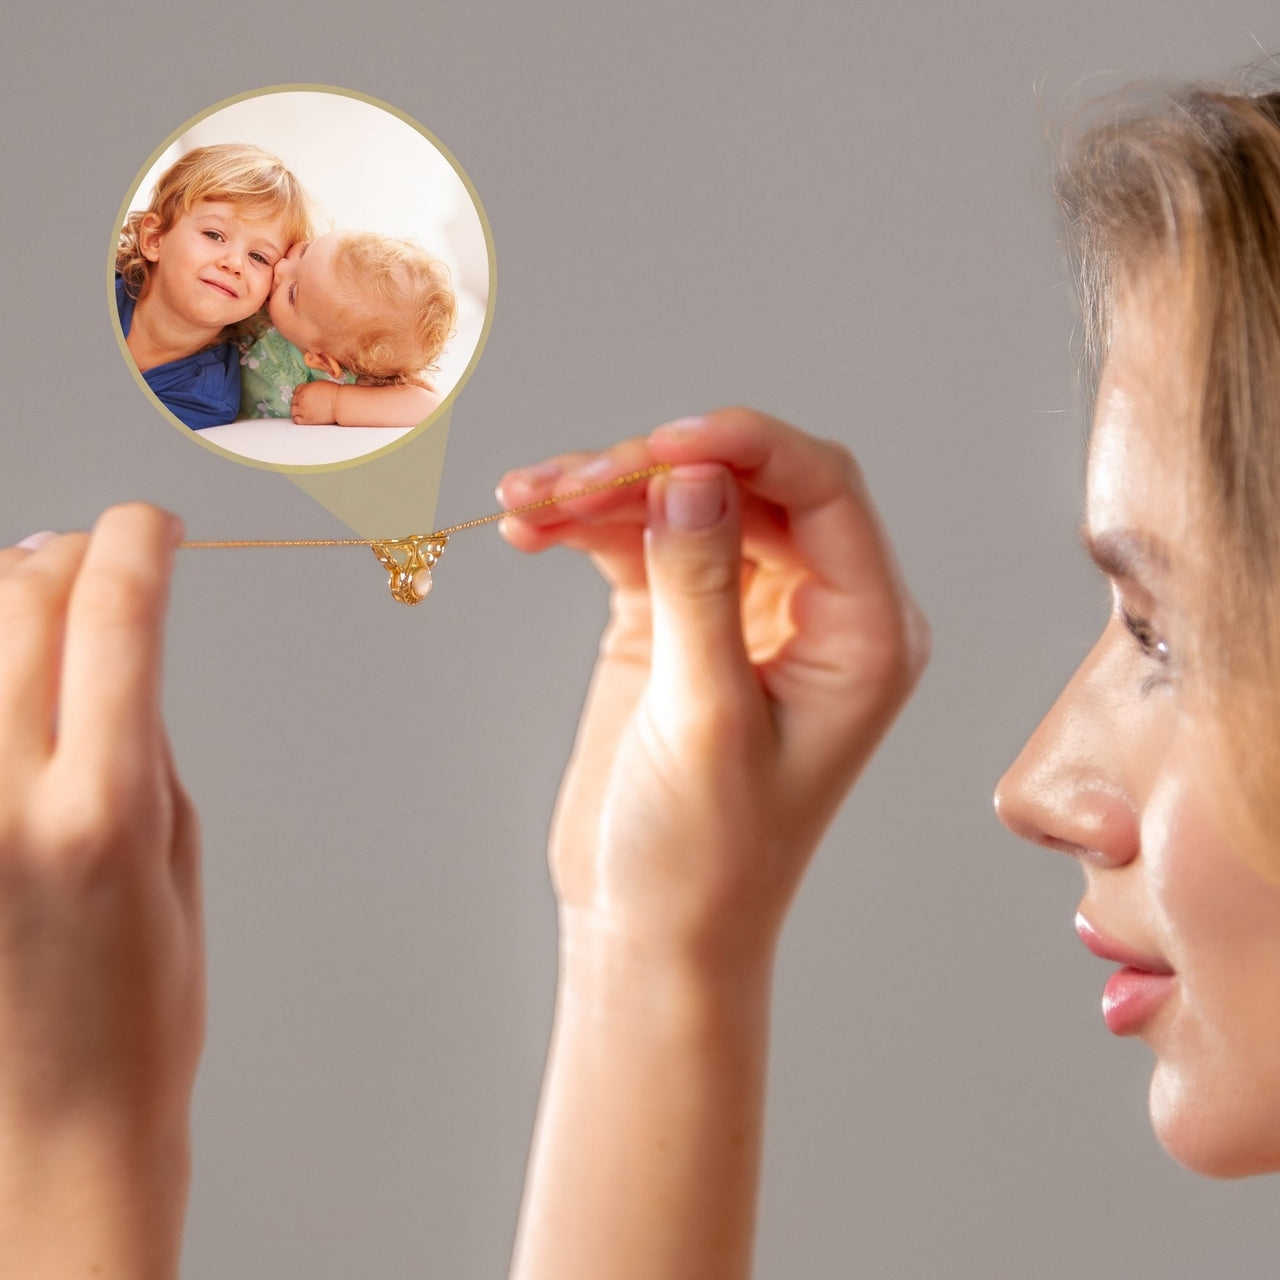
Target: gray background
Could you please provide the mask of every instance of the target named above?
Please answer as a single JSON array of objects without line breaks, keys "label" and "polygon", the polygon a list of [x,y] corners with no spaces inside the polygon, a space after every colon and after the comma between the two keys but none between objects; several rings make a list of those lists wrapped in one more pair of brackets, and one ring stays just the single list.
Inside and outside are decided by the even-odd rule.
[{"label": "gray background", "polygon": [[[103,262],[120,198],[154,147],[189,116],[241,90],[296,80],[343,85],[395,103],[452,148],[484,199],[498,250],[497,316],[484,358],[455,408],[439,521],[484,513],[501,470],[571,446],[605,444],[671,416],[730,401],[752,403],[855,447],[935,629],[936,658],[920,692],[828,837],[788,924],[778,981],[758,1266],[759,1276],[1012,1277],[1262,1275],[1276,1268],[1274,1183],[1212,1184],[1187,1175],[1160,1152],[1144,1117],[1148,1051],[1108,1037],[1097,1008],[1105,971],[1072,936],[1079,872],[1065,859],[1020,846],[991,816],[991,786],[1103,622],[1106,593],[1075,544],[1084,437],[1068,350],[1072,316],[1046,183],[1045,110],[1074,85],[1103,90],[1133,76],[1219,74],[1280,44],[1274,0],[823,4],[449,6],[370,0],[286,10],[228,1],[210,8],[24,6],[7,21],[2,86],[7,310],[0,536],[87,525],[106,503],[141,495],[182,511],[194,536],[341,536],[341,525],[283,478],[222,460],[194,446],[155,414],[122,364],[107,320]],[[183,553],[172,618],[166,701],[180,762],[204,816],[212,1021],[196,1101],[196,1152],[186,1276],[493,1277],[505,1272],[552,1007],[555,921],[543,860],[545,831],[606,605],[591,568],[565,552],[525,560],[487,529],[456,538],[422,610],[394,607],[371,557],[353,552]]]}]

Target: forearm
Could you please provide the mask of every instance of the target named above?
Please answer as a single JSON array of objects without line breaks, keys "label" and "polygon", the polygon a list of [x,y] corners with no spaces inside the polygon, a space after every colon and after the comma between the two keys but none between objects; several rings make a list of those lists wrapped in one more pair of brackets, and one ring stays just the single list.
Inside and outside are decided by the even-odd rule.
[{"label": "forearm", "polygon": [[339,426],[358,427],[362,426],[403,427],[415,426],[424,421],[439,403],[439,396],[423,387],[408,385],[367,386],[343,385],[336,388],[335,403],[335,421]]},{"label": "forearm", "polygon": [[512,1280],[641,1280],[732,1280],[750,1275],[761,1142],[772,956],[749,965],[716,968],[641,954],[593,931],[574,930],[562,924],[561,969],[553,1034],[512,1267]]},{"label": "forearm", "polygon": [[189,1143],[185,1134],[143,1155],[77,1136],[52,1138],[32,1150],[24,1140],[8,1141],[9,1133],[0,1137],[0,1280],[177,1280],[189,1183]]}]

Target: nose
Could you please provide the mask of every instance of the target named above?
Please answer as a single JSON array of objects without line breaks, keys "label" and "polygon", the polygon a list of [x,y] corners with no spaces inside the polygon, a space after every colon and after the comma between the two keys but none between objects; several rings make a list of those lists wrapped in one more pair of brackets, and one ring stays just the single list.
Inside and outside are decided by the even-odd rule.
[{"label": "nose", "polygon": [[243,263],[243,255],[241,247],[229,240],[223,243],[219,263],[222,268],[230,271],[237,275],[241,274]]},{"label": "nose", "polygon": [[1132,757],[1124,729],[1100,668],[1097,648],[1070,681],[997,786],[994,801],[997,817],[1011,832],[1034,843],[1118,867],[1136,858],[1139,847],[1139,817],[1126,776],[1126,760]]}]

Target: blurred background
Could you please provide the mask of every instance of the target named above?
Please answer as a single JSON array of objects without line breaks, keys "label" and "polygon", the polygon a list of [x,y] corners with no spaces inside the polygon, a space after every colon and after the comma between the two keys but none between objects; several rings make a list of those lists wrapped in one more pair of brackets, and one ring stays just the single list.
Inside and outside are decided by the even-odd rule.
[{"label": "blurred background", "polygon": [[[10,306],[3,320],[8,417],[0,438],[3,538],[86,525],[110,502],[143,496],[181,511],[193,537],[343,537],[344,527],[285,478],[220,458],[186,440],[143,399],[112,338],[106,260],[123,191],[174,127],[227,96],[289,81],[343,85],[405,111],[445,144],[482,195],[503,277],[484,357],[456,403],[437,515],[442,524],[488,513],[502,471],[725,402],[751,403],[854,448],[935,633],[935,658],[922,686],[827,837],[790,917],[777,975],[758,1276],[1054,1279],[1273,1275],[1280,1249],[1273,1180],[1212,1184],[1184,1172],[1161,1152],[1145,1119],[1150,1053],[1107,1034],[1098,1009],[1108,966],[1085,953],[1071,927],[1081,881],[1071,860],[1019,844],[992,817],[991,788],[1105,622],[1108,593],[1076,542],[1086,437],[1071,349],[1075,317],[1048,181],[1053,129],[1074,104],[1135,78],[1219,76],[1280,46],[1274,0],[971,0],[970,4],[741,3],[731,10],[659,0],[632,9],[562,0],[527,7],[317,0],[302,18],[230,0],[215,13],[155,12],[124,0],[108,11],[29,6],[12,14],[1,79]],[[358,550],[183,553],[171,613],[166,705],[177,757],[204,818],[211,1024],[196,1096],[196,1158],[185,1276],[483,1277],[505,1274],[552,1010],[556,921],[543,858],[547,826],[607,606],[591,565],[563,550],[528,560],[485,527],[454,537],[421,609],[393,605],[374,559]],[[71,371],[50,371],[53,344],[76,355]]]}]

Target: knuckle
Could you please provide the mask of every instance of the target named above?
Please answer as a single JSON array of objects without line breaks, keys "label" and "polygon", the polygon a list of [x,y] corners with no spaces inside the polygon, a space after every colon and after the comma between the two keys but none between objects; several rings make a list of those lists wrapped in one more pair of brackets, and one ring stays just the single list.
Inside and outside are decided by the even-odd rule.
[{"label": "knuckle", "polygon": [[906,642],[909,674],[913,684],[919,679],[931,658],[933,650],[932,627],[924,613],[914,599],[908,599],[906,611]]},{"label": "knuckle", "polygon": [[198,808],[185,787],[179,783],[175,786],[173,796],[173,815],[175,831],[180,833],[183,840],[190,846],[199,847],[202,840],[202,828]]},{"label": "knuckle", "polygon": [[105,787],[83,785],[63,789],[56,795],[55,806],[43,823],[41,843],[57,864],[68,869],[83,872],[98,867],[121,842],[128,826],[124,819],[125,806],[117,801]]},{"label": "knuckle", "polygon": [[139,779],[112,778],[83,771],[76,775],[52,769],[46,779],[46,788],[36,808],[40,845],[51,863],[75,878],[95,878],[119,862],[120,855],[135,847],[147,844],[163,819],[154,790]]},{"label": "knuckle", "polygon": [[861,467],[851,449],[841,441],[828,439],[822,442],[826,449],[832,469],[845,487],[859,494],[866,489]]},{"label": "knuckle", "polygon": [[931,654],[931,630],[922,612],[908,596],[899,601],[899,607],[886,614],[878,634],[869,637],[862,675],[881,687],[888,699],[896,703],[904,699],[917,684]]},{"label": "knuckle", "polygon": [[752,406],[741,404],[729,404],[721,407],[715,411],[715,416],[733,423],[738,426],[766,424],[771,421],[768,417]]},{"label": "knuckle", "polygon": [[740,594],[741,572],[741,561],[720,557],[690,560],[679,568],[678,588],[682,597],[696,601],[718,599],[730,595],[736,600]]}]

